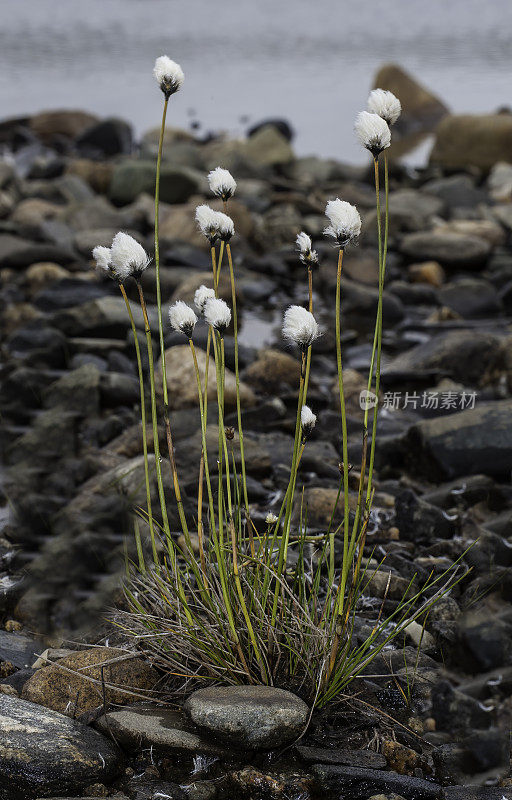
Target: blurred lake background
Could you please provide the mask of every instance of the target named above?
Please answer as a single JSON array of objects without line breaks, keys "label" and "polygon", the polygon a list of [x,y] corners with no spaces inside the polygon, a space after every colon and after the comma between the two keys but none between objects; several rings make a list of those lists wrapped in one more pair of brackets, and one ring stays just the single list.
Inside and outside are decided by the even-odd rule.
[{"label": "blurred lake background", "polygon": [[490,112],[511,102],[512,10],[511,0],[430,0],[429,4],[415,0],[358,3],[341,0],[260,0],[256,3],[237,0],[101,0],[56,2],[52,0],[0,0],[0,116],[4,118],[58,108],[78,108],[131,121],[138,135],[159,123],[162,99],[152,80],[154,57],[164,53],[180,63],[186,74],[185,88],[172,102],[169,124],[189,128],[192,123],[200,123],[199,133],[224,129],[232,135],[242,134],[248,126],[270,116],[288,119],[296,133],[294,148],[299,155],[312,154],[334,157],[346,161],[363,162],[364,156],[352,138],[352,121],[364,104],[377,67],[390,61],[400,64],[441,98],[453,112]]}]

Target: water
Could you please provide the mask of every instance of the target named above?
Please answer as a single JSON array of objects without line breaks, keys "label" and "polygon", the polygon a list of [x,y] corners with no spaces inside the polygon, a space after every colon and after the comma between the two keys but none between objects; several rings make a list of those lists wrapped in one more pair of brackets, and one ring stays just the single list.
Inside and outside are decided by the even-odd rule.
[{"label": "water", "polygon": [[162,101],[151,74],[155,56],[165,53],[181,63],[186,75],[185,87],[171,102],[170,124],[188,127],[193,120],[202,122],[202,131],[223,128],[234,134],[243,132],[249,123],[273,115],[289,118],[296,130],[295,151],[356,161],[364,159],[353,139],[352,124],[355,113],[364,106],[375,70],[386,60],[401,63],[434,91],[455,111],[487,112],[511,102],[512,10],[511,0],[397,0],[357,2],[353,0],[217,0],[37,0],[0,0],[0,114],[5,117],[58,107],[84,108],[102,115],[117,115],[132,121],[138,134],[158,124]]}]

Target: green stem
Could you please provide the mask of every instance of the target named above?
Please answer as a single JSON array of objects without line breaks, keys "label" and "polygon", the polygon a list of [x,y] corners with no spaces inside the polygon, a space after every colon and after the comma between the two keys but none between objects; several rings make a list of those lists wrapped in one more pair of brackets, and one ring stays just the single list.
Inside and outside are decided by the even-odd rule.
[{"label": "green stem", "polygon": [[[341,282],[343,255],[343,248],[339,248],[336,289],[336,329],[335,333],[336,339],[337,366],[339,394],[342,425],[343,482],[344,492],[344,529],[343,560],[342,573],[345,574],[347,565],[349,534],[349,493],[348,478],[349,474],[348,453],[348,439],[346,409],[344,393],[341,346]],[[330,537],[329,583],[332,586],[334,579],[334,545],[335,535],[331,528]],[[341,603],[343,603],[342,592],[340,590]]]},{"label": "green stem", "polygon": [[165,352],[161,300],[160,271],[159,238],[159,198],[161,166],[164,136],[168,103],[168,98],[165,98],[164,102],[159,141],[156,169],[155,192],[155,198],[154,202],[155,210],[154,239],[156,284],[156,293],[158,313],[159,335],[162,366],[163,395],[164,407],[167,412],[168,406],[168,392],[166,376]]},{"label": "green stem", "polygon": [[158,565],[158,558],[152,513],[151,495],[149,473],[146,421],[144,382],[143,371],[137,332],[130,304],[123,285],[119,283],[119,287],[125,303],[129,317],[133,335],[138,369],[140,390],[141,406],[142,435],[147,503],[148,521],[150,532],[154,564]]}]

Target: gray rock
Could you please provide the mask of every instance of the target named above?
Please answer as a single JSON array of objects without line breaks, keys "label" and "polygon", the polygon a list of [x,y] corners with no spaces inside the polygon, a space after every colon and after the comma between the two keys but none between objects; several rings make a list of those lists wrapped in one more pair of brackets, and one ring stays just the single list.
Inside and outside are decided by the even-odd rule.
[{"label": "gray rock", "polygon": [[130,749],[138,750],[153,747],[157,753],[168,753],[168,751],[181,751],[195,754],[220,755],[225,754],[225,750],[212,742],[202,738],[182,713],[165,708],[159,708],[152,706],[133,706],[108,713],[98,719],[96,725],[102,732],[113,737],[115,741]]},{"label": "gray rock", "polygon": [[419,498],[410,489],[406,489],[397,496],[395,501],[396,523],[400,533],[400,538],[413,542],[424,541],[430,542],[437,537],[450,539],[459,531],[452,516]]},{"label": "gray rock", "polygon": [[36,656],[44,647],[43,642],[37,638],[18,632],[7,632],[0,629],[0,661],[7,661],[11,663],[16,667],[20,669],[28,667],[34,660]]},{"label": "gray rock", "polygon": [[406,235],[403,239],[400,248],[404,256],[412,261],[436,261],[449,268],[464,268],[468,269],[479,268],[485,265],[491,251],[491,245],[487,241],[473,236],[447,232],[419,232]]},{"label": "gray rock", "polygon": [[74,792],[93,782],[111,780],[120,769],[122,757],[117,748],[101,734],[59,713],[46,709],[39,705],[8,696],[0,695],[0,730],[2,743],[0,747],[0,800],[23,800],[43,794]]},{"label": "gray rock", "polygon": [[512,795],[509,788],[504,788],[485,786],[480,786],[463,785],[459,786],[448,786],[443,789],[443,800],[508,800]]},{"label": "gray rock", "polygon": [[321,788],[334,793],[345,800],[359,800],[372,794],[393,792],[407,798],[407,800],[438,800],[441,790],[439,785],[424,779],[377,770],[345,766],[317,764],[313,766],[313,771]]},{"label": "gray rock", "polygon": [[336,748],[326,748],[303,746],[297,746],[295,750],[303,760],[309,763],[337,764],[355,767],[360,767],[376,769],[385,769],[387,765],[386,759],[382,754],[367,750],[344,750]]},{"label": "gray rock", "polygon": [[77,369],[70,371],[49,386],[43,393],[44,406],[49,409],[61,408],[81,414],[85,416],[99,413],[99,396],[100,374],[98,368],[92,364],[86,364]]},{"label": "gray rock", "polygon": [[186,702],[185,707],[194,723],[202,728],[227,739],[235,746],[248,748],[269,749],[288,744],[296,739],[304,730],[308,722],[309,710],[307,705],[299,698],[286,690],[263,686],[250,686],[215,687],[200,689],[193,693]]},{"label": "gray rock", "polygon": [[27,241],[26,239],[8,234],[0,234],[0,268],[25,268],[36,262],[53,262],[59,264],[67,264],[74,260],[75,256],[70,250],[59,246],[46,243],[39,243]]},{"label": "gray rock", "polygon": [[480,405],[448,416],[424,420],[411,427],[406,437],[406,450],[409,454],[408,459],[413,470],[430,476],[437,481],[441,475],[451,478],[462,475],[482,473],[509,478],[511,465],[512,441],[512,429],[510,425],[512,410],[512,400],[504,400]]},{"label": "gray rock", "polygon": [[430,181],[422,186],[422,192],[432,196],[432,199],[436,198],[449,208],[453,208],[474,207],[487,199],[485,191],[476,188],[474,180],[468,175],[455,175],[437,180]]},{"label": "gray rock", "polygon": [[417,374],[426,371],[437,371],[440,376],[448,376],[466,385],[479,383],[487,370],[499,366],[501,338],[490,333],[468,330],[446,332],[433,337],[425,343],[412,348],[393,359],[383,370],[383,374],[404,373]]},{"label": "gray rock", "polygon": [[438,297],[442,305],[447,306],[464,318],[492,317],[503,309],[495,287],[489,281],[473,278],[464,278],[455,282],[442,287],[438,291]]},{"label": "gray rock", "polygon": [[[154,161],[130,159],[122,162],[116,166],[112,179],[109,195],[111,200],[117,205],[126,205],[132,202],[143,192],[151,194],[154,192],[155,176],[155,165]],[[202,172],[186,167],[164,164],[161,171],[160,196],[161,202],[172,203],[184,203],[193,195],[201,192],[205,187],[206,180]]]}]

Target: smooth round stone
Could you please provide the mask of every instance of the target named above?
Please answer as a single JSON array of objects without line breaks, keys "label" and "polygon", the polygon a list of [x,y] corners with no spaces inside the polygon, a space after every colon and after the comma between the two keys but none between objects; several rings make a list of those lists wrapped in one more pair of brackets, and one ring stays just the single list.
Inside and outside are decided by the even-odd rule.
[{"label": "smooth round stone", "polygon": [[308,721],[309,709],[305,702],[292,693],[285,690],[271,687],[248,686],[210,687],[197,690],[186,701],[185,707],[193,722],[200,727],[229,740],[234,746],[258,749],[269,749],[282,746],[292,742],[302,733]]}]

